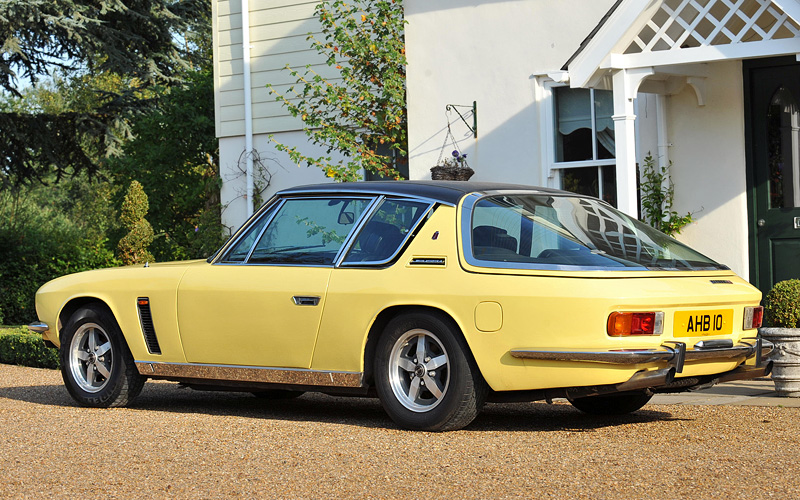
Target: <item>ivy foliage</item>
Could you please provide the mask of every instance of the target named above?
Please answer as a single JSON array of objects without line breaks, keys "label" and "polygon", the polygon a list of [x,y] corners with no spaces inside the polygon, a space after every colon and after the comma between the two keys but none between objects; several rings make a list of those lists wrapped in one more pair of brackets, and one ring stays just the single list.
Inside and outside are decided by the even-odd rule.
[{"label": "ivy foliage", "polygon": [[348,159],[343,163],[335,162],[331,156],[312,157],[304,154],[296,147],[276,142],[276,148],[287,153],[295,163],[320,168],[330,177],[338,181],[359,181],[361,169],[389,178],[400,179],[401,175],[394,167],[394,158],[403,158],[407,155],[406,64],[403,8],[400,0],[335,0],[318,3],[315,12],[322,28],[318,35],[310,34],[311,47],[324,59],[327,65],[337,70],[335,78],[327,78],[318,72],[320,66],[308,65],[303,71],[286,66],[298,82],[284,93],[271,84],[266,86],[293,116],[302,118],[305,132],[313,144],[325,147],[329,155],[334,150]]},{"label": "ivy foliage", "polygon": [[673,209],[674,195],[674,187],[669,174],[670,165],[661,167],[656,165],[652,156],[649,152],[644,160],[641,172],[641,181],[640,185],[643,221],[660,231],[669,236],[675,236],[687,225],[693,221],[691,213],[681,215]]}]

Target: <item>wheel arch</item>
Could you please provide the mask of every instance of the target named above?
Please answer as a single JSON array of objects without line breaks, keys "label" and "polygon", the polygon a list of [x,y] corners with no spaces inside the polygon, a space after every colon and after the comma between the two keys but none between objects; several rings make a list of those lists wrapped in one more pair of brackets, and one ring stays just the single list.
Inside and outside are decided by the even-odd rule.
[{"label": "wheel arch", "polygon": [[[100,307],[110,314],[119,328],[119,322],[110,306],[103,300],[97,297],[86,296],[72,298],[65,303],[58,315],[58,335],[60,340],[61,333],[64,327],[74,314],[82,308],[89,305],[94,305]],[[83,316],[75,318],[78,320]]]},{"label": "wheel arch", "polygon": [[405,305],[395,305],[385,308],[377,315],[368,332],[364,350],[364,381],[370,385],[374,385],[374,361],[377,341],[391,320],[404,314],[423,313],[434,315],[448,323],[460,337],[467,349],[466,354],[480,373],[480,369],[472,352],[472,348],[467,340],[463,329],[454,316],[443,309],[434,306],[411,304]]}]

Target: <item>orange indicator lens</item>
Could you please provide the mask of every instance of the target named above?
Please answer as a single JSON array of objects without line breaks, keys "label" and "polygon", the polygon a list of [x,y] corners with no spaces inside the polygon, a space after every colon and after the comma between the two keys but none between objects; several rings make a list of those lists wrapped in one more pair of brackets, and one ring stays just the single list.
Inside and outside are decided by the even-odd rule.
[{"label": "orange indicator lens", "polygon": [[657,312],[614,312],[609,316],[607,326],[607,332],[609,336],[650,335],[660,335],[663,327],[663,313]]}]

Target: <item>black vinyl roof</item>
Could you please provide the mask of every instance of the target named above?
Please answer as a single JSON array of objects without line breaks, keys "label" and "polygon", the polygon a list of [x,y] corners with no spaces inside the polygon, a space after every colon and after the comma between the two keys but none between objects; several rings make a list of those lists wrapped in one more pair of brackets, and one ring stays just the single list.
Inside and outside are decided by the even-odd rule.
[{"label": "black vinyl roof", "polygon": [[319,184],[293,187],[278,192],[277,196],[304,194],[336,194],[340,193],[367,194],[379,194],[420,197],[454,205],[467,194],[501,190],[526,191],[533,191],[543,193],[566,194],[560,190],[522,185],[491,182],[449,181],[414,181],[371,181]]}]

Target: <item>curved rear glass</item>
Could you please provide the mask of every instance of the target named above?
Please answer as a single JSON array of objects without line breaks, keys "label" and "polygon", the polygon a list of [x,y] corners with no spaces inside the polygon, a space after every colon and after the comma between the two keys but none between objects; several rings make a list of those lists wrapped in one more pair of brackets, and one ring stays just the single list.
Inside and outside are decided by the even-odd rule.
[{"label": "curved rear glass", "polygon": [[559,270],[728,270],[726,266],[717,263],[683,244],[595,199],[564,195],[523,193],[486,196],[481,198],[475,195],[464,203],[464,231],[465,255],[470,264],[481,267]]}]

